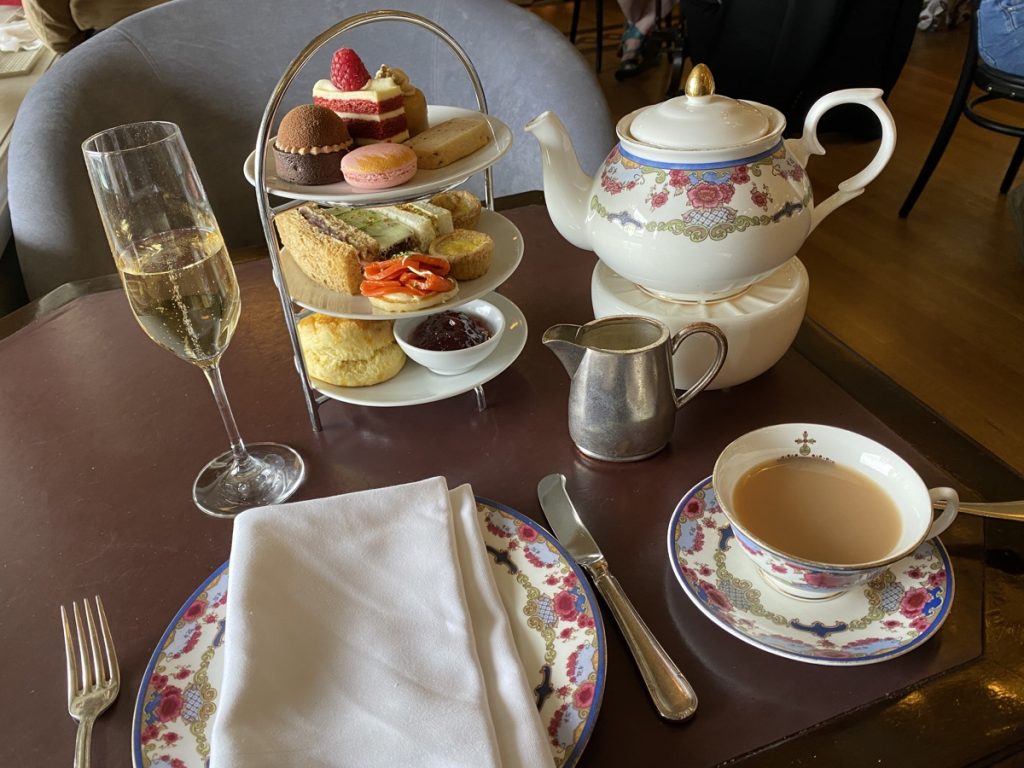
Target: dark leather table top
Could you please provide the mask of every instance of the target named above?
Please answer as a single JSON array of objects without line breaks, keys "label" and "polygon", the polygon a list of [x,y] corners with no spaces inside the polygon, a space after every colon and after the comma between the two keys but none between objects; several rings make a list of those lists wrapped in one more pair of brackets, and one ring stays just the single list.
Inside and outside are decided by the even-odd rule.
[{"label": "dark leather table top", "polygon": [[[478,413],[473,393],[418,407],[376,409],[329,402],[320,409],[324,431],[311,431],[267,260],[239,264],[243,317],[223,364],[225,382],[244,438],[288,442],[305,456],[310,474],[298,498],[324,496],[440,474],[544,522],[534,491],[540,477],[556,470],[567,474],[569,487],[620,581],[651,628],[700,693],[700,711],[690,723],[672,726],[658,720],[621,636],[607,611],[608,673],[601,712],[581,766],[673,763],[704,767],[738,759],[754,765],[951,765],[1007,759],[1024,743],[1024,653],[1021,649],[1023,526],[962,516],[944,536],[957,578],[953,614],[933,639],[905,656],[872,666],[835,669],[781,659],[745,645],[707,620],[682,593],[666,559],[665,540],[669,516],[685,491],[710,473],[717,453],[737,435],[765,424],[792,421],[823,422],[863,432],[900,452],[931,485],[952,484],[969,497],[1022,498],[1024,481],[946,426],[814,326],[805,327],[795,348],[760,378],[726,391],[704,392],[678,415],[673,443],[655,458],[624,466],[584,460],[567,434],[568,378],[558,361],[538,340],[549,324],[591,320],[589,288],[594,256],[569,247],[554,231],[543,207],[529,206],[505,212],[526,237],[524,263],[501,290],[524,310],[530,327],[528,346],[514,366],[486,386],[489,408]],[[227,446],[206,382],[197,370],[159,349],[140,332],[119,289],[83,295],[0,339],[0,667],[2,675],[0,766],[51,766],[71,761],[75,727],[66,711],[59,605],[98,593],[104,598],[118,648],[124,682],[119,700],[97,723],[92,751],[95,766],[128,766],[134,698],[153,647],[186,597],[228,556],[232,524],[204,516],[190,502],[191,481],[202,464]]]}]

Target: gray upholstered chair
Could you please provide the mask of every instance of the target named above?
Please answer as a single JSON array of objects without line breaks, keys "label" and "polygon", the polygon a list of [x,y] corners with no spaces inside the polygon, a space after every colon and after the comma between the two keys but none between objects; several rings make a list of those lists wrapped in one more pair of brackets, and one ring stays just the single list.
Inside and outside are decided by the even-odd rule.
[{"label": "gray upholstered chair", "polygon": [[[9,178],[13,230],[25,283],[31,299],[65,282],[113,272],[113,265],[91,194],[81,154],[80,143],[95,132],[117,124],[158,118],[179,123],[230,247],[263,243],[254,189],[243,179],[242,164],[254,145],[258,126],[271,92],[292,59],[318,34],[343,18],[381,6],[368,0],[175,0],[125,19],[66,54],[39,82],[22,105],[12,139]],[[539,150],[522,126],[543,109],[556,109],[573,135],[583,169],[594,172],[615,139],[606,101],[588,64],[556,29],[507,0],[396,0],[394,7],[427,17],[449,31],[464,47],[479,72],[491,112],[510,125],[514,147],[493,171],[496,197],[541,188]],[[313,82],[328,75],[335,47],[355,48],[371,71],[384,62],[407,70],[431,103],[475,107],[474,91],[463,67],[441,39],[420,27],[401,22],[379,22],[348,31],[320,50],[295,79],[278,115],[297,104],[310,101]]]}]

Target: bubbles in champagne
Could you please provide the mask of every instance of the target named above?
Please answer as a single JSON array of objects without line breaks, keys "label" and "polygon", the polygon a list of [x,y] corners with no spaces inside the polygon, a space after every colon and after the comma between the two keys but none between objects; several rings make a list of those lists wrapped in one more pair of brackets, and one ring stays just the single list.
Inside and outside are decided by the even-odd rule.
[{"label": "bubbles in champagne", "polygon": [[203,367],[215,364],[229,343],[237,322],[240,307],[239,294],[234,272],[220,233],[216,230],[184,229],[169,232],[133,243],[131,250],[119,254],[118,261],[129,302],[141,327],[155,342],[182,358]]}]

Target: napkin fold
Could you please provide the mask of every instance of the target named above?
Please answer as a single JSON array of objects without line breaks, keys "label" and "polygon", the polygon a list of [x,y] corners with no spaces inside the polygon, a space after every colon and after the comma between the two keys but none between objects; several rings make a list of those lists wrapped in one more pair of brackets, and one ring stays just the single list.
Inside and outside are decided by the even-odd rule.
[{"label": "napkin fold", "polygon": [[236,518],[230,558],[224,674],[211,741],[211,768],[378,766],[535,768],[551,764],[551,754],[485,552],[473,492],[467,484],[449,492],[443,477],[421,482],[247,511]]}]

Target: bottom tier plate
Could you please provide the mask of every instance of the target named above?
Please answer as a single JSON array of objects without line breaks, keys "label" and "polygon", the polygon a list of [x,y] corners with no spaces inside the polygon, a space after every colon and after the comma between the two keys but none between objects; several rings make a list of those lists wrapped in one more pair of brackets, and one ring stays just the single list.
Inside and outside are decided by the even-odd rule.
[{"label": "bottom tier plate", "polygon": [[387,381],[369,387],[340,387],[311,378],[311,384],[316,390],[333,399],[352,404],[379,407],[392,407],[413,405],[438,401],[462,394],[493,379],[513,364],[525,347],[528,331],[526,320],[522,312],[513,302],[497,293],[491,293],[482,298],[498,307],[505,316],[506,327],[496,349],[481,363],[465,373],[454,376],[438,375],[409,359],[398,375]]}]

